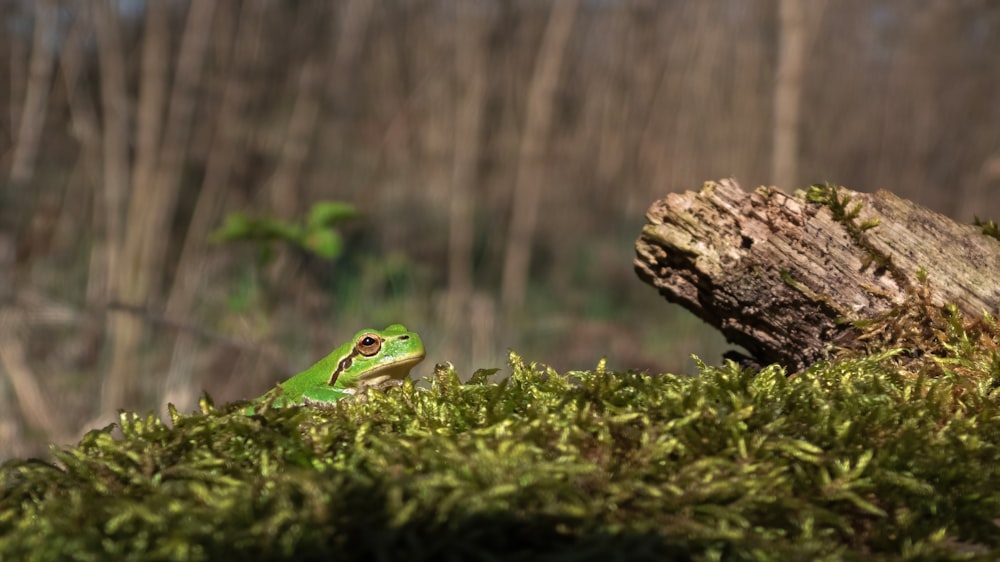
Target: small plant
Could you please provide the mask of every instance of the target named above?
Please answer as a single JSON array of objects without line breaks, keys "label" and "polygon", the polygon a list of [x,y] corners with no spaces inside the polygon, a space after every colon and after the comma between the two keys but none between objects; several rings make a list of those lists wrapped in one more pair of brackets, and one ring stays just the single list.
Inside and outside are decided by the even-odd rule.
[{"label": "small plant", "polygon": [[978,216],[974,216],[974,225],[980,227],[983,234],[994,238],[1000,240],[1000,228],[994,220],[981,220]]},{"label": "small plant", "polygon": [[308,253],[327,259],[334,259],[343,252],[342,236],[334,227],[345,220],[358,216],[357,209],[348,203],[324,201],[313,204],[304,223],[291,222],[271,217],[254,217],[242,212],[235,212],[227,216],[222,226],[211,234],[211,241],[218,242],[248,241],[258,243],[261,261],[266,262],[273,256],[275,243],[287,243]]}]

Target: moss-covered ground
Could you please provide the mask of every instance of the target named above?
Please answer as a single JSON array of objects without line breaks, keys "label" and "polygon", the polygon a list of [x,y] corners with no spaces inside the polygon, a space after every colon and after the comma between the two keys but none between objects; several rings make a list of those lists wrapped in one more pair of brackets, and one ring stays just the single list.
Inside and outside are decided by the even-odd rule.
[{"label": "moss-covered ground", "polygon": [[201,414],[173,414],[170,422],[123,412],[118,437],[110,429],[90,432],[75,448],[54,449],[55,463],[21,459],[0,467],[0,560],[490,560],[513,559],[594,560],[945,560],[1000,559],[1000,361],[992,349],[995,337],[969,334],[956,324],[941,333],[943,348],[930,365],[917,368],[904,351],[890,351],[820,364],[789,378],[778,366],[753,373],[734,364],[702,366],[700,376],[652,375],[604,370],[560,374],[512,355],[510,377],[495,383],[482,371],[465,384],[447,366],[439,366],[429,390],[407,385],[327,408],[267,409],[255,416],[241,415],[238,404],[217,407],[203,399]]}]

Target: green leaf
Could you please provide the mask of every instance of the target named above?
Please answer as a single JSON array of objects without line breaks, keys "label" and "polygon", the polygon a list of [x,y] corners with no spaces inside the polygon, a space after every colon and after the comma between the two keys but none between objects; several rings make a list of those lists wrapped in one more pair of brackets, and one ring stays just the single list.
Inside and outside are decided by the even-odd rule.
[{"label": "green leaf", "polygon": [[307,225],[311,228],[322,227],[328,227],[338,222],[351,218],[357,217],[359,213],[354,206],[343,202],[323,201],[316,203],[311,207],[307,221]]},{"label": "green leaf", "polygon": [[339,233],[330,229],[321,229],[309,232],[304,241],[303,247],[315,254],[328,259],[334,258],[341,254],[343,248],[342,239]]},{"label": "green leaf", "polygon": [[475,386],[488,384],[488,379],[501,370],[498,368],[490,368],[488,369],[477,369],[473,374],[466,384]]},{"label": "green leaf", "polygon": [[217,243],[227,241],[245,239],[252,230],[252,221],[247,215],[241,212],[234,212],[227,216],[222,226],[211,233],[209,237],[210,241]]}]

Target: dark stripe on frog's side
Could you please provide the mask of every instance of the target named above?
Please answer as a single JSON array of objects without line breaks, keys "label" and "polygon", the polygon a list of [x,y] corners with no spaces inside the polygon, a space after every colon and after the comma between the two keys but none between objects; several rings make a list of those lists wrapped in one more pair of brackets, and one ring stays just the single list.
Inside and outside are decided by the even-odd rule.
[{"label": "dark stripe on frog's side", "polygon": [[327,384],[329,386],[334,386],[340,374],[351,366],[353,362],[353,359],[359,352],[356,345],[350,353],[339,362],[335,370],[331,374],[330,378]]}]

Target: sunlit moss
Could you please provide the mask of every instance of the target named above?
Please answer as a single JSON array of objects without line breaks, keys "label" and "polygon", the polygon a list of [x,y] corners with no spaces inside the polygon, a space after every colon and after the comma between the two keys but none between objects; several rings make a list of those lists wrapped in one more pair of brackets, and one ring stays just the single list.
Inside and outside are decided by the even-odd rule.
[{"label": "sunlit moss", "polygon": [[776,365],[755,373],[734,365],[700,366],[700,376],[651,375],[598,369],[561,374],[511,355],[510,377],[493,384],[484,371],[463,385],[450,365],[439,365],[427,391],[411,384],[327,408],[282,408],[247,417],[236,404],[218,408],[205,398],[197,415],[172,413],[170,423],[125,412],[120,418],[121,439],[104,430],[90,432],[75,448],[54,451],[57,462],[15,461],[0,467],[0,560],[404,559],[409,560],[541,558],[550,555],[569,560],[672,558],[705,560],[952,559],[1000,556],[1000,395],[995,355],[980,356],[974,335],[955,323],[937,372],[902,371],[900,350],[815,366],[790,378]]}]

